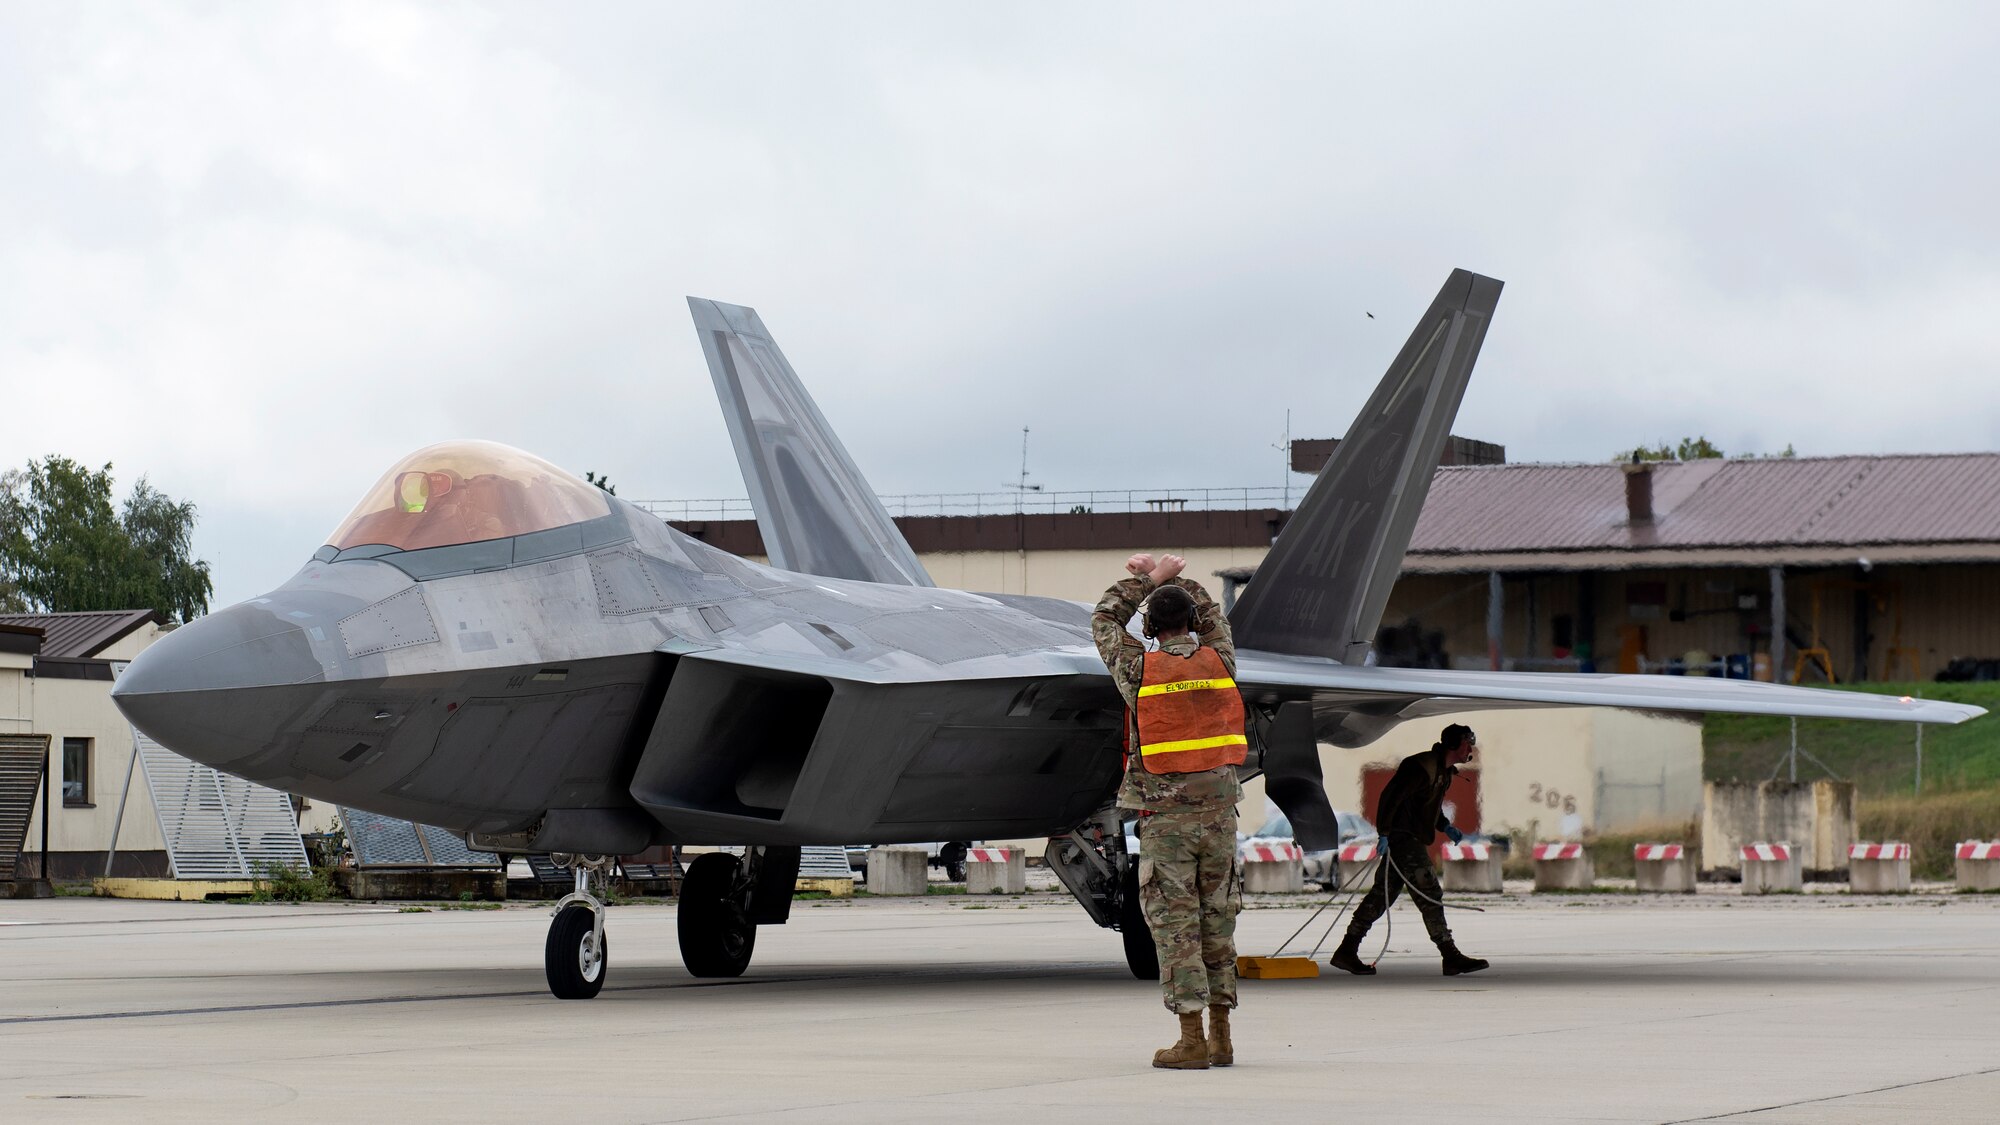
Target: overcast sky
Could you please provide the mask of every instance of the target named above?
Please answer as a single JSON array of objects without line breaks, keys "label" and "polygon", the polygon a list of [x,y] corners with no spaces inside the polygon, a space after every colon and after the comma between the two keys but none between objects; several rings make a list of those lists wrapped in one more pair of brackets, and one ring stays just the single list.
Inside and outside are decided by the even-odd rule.
[{"label": "overcast sky", "polygon": [[[1021,426],[1031,426],[1030,476],[1050,489],[1278,486],[1286,409],[1296,436],[1338,436],[1450,269],[1462,265],[1508,283],[1455,432],[1505,444],[1511,460],[1607,460],[1617,447],[1702,432],[1733,453],[1796,447],[1801,454],[1994,449],[2000,414],[2000,161],[1993,68],[2000,10],[1984,5],[1377,5],[1367,8],[1196,5],[68,4],[0,6],[0,466],[59,452],[198,503],[219,606],[259,594],[292,573],[392,460],[436,439],[484,436],[610,476],[627,499],[744,496],[684,300],[688,293],[756,306],[878,492],[998,491],[1019,472]],[[1179,440],[1139,441],[1137,423],[1187,418]]]}]

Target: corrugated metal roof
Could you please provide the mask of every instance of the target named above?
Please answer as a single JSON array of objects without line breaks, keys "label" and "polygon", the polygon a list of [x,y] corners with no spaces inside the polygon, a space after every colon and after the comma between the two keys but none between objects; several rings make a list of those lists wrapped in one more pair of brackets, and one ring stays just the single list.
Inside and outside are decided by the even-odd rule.
[{"label": "corrugated metal roof", "polygon": [[1439,469],[1409,546],[1411,554],[1453,554],[1474,552],[1689,549],[1731,547],[1854,546],[2000,542],[2000,454],[1950,454],[1658,462],[1653,469],[1654,521],[1634,526],[1626,516],[1624,466],[1616,463],[1580,465],[1527,464]]},{"label": "corrugated metal roof", "polygon": [[16,614],[0,615],[0,624],[39,629],[45,634],[40,655],[57,658],[85,658],[94,656],[112,643],[148,622],[165,620],[155,610],[131,610],[42,614]]}]

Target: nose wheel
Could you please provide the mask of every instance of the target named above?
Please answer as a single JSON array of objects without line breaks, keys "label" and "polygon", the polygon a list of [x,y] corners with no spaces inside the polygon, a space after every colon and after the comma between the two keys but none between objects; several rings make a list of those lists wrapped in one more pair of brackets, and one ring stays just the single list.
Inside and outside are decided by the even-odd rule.
[{"label": "nose wheel", "polygon": [[590,999],[602,990],[608,969],[608,945],[604,924],[604,905],[592,888],[603,884],[613,861],[609,856],[587,856],[558,853],[550,857],[553,864],[573,870],[577,889],[557,902],[545,947],[545,970],[551,994],[560,999]]}]

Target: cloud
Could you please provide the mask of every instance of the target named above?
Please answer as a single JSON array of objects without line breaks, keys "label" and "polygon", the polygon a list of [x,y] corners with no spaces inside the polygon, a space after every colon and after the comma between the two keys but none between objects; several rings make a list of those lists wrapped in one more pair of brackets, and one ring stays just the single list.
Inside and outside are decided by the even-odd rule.
[{"label": "cloud", "polygon": [[1285,410],[1299,437],[1341,433],[1447,270],[1462,264],[1509,282],[1458,427],[1527,459],[1602,459],[1621,446],[1704,431],[1727,449],[1817,452],[1980,448],[1996,429],[2000,236],[1990,210],[1996,123],[1981,52],[2000,19],[1980,9],[1679,6],[1671,12],[1550,6],[1417,12],[1323,6],[1007,8],[379,4],[13,8],[0,18],[0,208],[15,219],[0,255],[0,364],[20,419],[0,440],[0,465],[59,451],[196,500],[224,602],[281,581],[392,459],[440,437],[488,436],[612,478],[634,499],[743,495],[682,300],[688,293],[757,305],[863,468],[884,492],[998,491],[1018,473],[1020,427],[1031,426],[1030,474],[1052,488],[1277,486]]}]

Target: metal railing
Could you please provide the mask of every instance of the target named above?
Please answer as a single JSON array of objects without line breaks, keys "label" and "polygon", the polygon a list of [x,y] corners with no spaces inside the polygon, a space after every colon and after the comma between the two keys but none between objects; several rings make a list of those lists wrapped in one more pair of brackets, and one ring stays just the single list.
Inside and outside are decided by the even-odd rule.
[{"label": "metal railing", "polygon": [[[883,495],[878,498],[891,516],[970,516],[1018,514],[1115,513],[1160,511],[1241,510],[1256,508],[1289,508],[1301,493],[1276,486],[1263,487],[1049,491],[1012,491]],[[748,499],[633,500],[633,504],[666,521],[754,519],[754,509]]]}]

